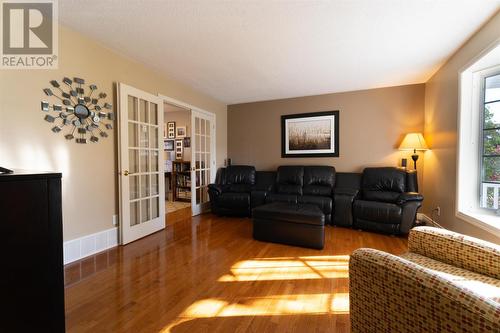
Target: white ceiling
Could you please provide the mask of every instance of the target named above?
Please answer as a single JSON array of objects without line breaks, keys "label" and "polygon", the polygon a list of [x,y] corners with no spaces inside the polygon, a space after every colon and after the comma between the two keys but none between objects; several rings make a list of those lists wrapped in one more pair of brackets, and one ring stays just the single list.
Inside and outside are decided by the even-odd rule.
[{"label": "white ceiling", "polygon": [[364,89],[424,82],[440,67],[445,60],[500,8],[500,0],[294,0],[284,1],[262,0],[245,1],[241,0],[177,0],[171,1],[149,0],[60,0],[59,4],[60,18],[63,24],[94,38],[120,53],[137,60],[227,104]]}]

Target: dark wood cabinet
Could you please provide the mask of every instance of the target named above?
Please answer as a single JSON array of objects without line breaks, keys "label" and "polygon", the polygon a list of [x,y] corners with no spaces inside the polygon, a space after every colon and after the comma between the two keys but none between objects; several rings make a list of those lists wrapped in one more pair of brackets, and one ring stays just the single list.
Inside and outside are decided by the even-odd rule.
[{"label": "dark wood cabinet", "polygon": [[61,198],[61,173],[31,173],[19,171],[12,174],[0,174],[0,228],[2,256],[0,279],[0,284],[2,309],[0,313],[0,332],[65,332],[62,219]]}]

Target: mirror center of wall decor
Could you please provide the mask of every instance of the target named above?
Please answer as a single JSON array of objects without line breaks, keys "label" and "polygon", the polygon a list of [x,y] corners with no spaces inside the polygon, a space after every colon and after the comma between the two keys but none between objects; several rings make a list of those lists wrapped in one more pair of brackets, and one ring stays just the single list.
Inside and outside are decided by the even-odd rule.
[{"label": "mirror center of wall decor", "polygon": [[85,105],[81,104],[77,104],[74,108],[74,114],[81,120],[83,120],[89,117],[90,116],[90,112],[88,108]]}]

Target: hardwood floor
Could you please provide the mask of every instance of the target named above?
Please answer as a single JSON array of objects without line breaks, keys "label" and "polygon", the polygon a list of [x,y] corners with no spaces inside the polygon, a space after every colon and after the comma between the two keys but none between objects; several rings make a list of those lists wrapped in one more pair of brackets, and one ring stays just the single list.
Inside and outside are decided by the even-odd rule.
[{"label": "hardwood floor", "polygon": [[167,213],[166,218],[166,224],[167,226],[190,218],[192,214],[192,210],[190,206],[185,208],[184,208],[173,211],[174,212]]},{"label": "hardwood floor", "polygon": [[164,230],[123,247],[119,247],[66,267],[66,323],[68,332],[325,332],[349,332],[348,303],[348,260],[351,252],[360,247],[372,247],[399,255],[407,250],[407,239],[336,227],[327,227],[325,249],[321,251],[261,242],[252,239],[250,219],[223,218],[208,214],[193,218],[189,217],[169,226]]}]

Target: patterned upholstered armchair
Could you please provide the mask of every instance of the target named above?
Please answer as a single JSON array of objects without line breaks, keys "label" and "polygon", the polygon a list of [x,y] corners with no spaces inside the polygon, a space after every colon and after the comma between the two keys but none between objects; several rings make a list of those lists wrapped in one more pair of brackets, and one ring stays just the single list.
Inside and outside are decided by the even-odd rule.
[{"label": "patterned upholstered armchair", "polygon": [[429,227],[418,227],[411,230],[408,241],[409,252],[400,256],[396,256],[373,249],[358,249],[352,254],[349,265],[350,279],[350,306],[351,328],[353,333],[388,332],[500,332],[500,246],[445,230]]}]

